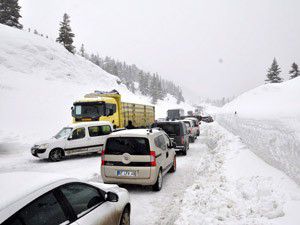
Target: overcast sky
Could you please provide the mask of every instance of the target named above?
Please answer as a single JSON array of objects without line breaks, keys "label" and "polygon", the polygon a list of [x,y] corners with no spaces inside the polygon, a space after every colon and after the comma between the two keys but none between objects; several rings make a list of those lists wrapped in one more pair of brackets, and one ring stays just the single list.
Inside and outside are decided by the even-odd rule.
[{"label": "overcast sky", "polygon": [[22,7],[22,22],[25,28],[30,27],[55,39],[58,34],[58,28],[64,12],[68,13],[71,18],[71,26],[75,35],[75,44],[78,49],[83,42],[88,52],[98,52],[103,56],[107,55],[126,62],[135,64],[142,69],[152,72],[158,72],[162,77],[172,80],[182,86],[188,88],[202,97],[216,98],[233,96],[264,83],[266,71],[275,56],[282,69],[282,75],[285,79],[293,61],[300,63],[300,0],[171,0],[48,0],[19,0]]}]

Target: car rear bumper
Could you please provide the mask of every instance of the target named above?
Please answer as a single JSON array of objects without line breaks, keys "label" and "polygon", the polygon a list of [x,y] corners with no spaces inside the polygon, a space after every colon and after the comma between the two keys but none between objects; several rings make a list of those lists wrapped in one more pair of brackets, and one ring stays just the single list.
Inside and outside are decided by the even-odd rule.
[{"label": "car rear bumper", "polygon": [[[119,176],[121,177],[113,176],[106,176],[105,173],[105,167],[107,166],[101,166],[101,173],[102,179],[104,183],[115,184],[128,184],[147,185],[152,185],[156,183],[157,177],[158,172],[156,167],[150,167],[150,176],[147,178],[140,178],[139,176],[135,177],[127,177]],[[123,167],[122,170],[139,170],[134,167],[127,168],[129,167]]]}]

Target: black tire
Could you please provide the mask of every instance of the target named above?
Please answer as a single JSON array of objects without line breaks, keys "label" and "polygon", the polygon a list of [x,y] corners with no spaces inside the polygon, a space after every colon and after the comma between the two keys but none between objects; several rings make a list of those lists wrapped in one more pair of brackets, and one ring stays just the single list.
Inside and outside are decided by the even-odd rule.
[{"label": "black tire", "polygon": [[190,138],[190,143],[194,143],[195,142],[195,138],[193,137]]},{"label": "black tire", "polygon": [[169,172],[174,173],[176,170],[176,164],[177,166],[176,159],[176,155],[175,155],[173,160],[173,164],[169,171]]},{"label": "black tire", "polygon": [[160,191],[162,187],[163,181],[163,179],[162,170],[160,169],[158,174],[156,182],[152,187],[153,191]]},{"label": "black tire", "polygon": [[181,152],[183,153],[181,154],[185,156],[186,154],[187,156],[187,147],[185,146]]},{"label": "black tire", "polygon": [[63,150],[58,148],[52,150],[51,151],[49,155],[49,160],[53,162],[56,162],[61,160],[63,156]]},{"label": "black tire", "polygon": [[128,205],[124,210],[122,214],[121,220],[120,221],[120,225],[130,225],[130,211],[128,207]]}]

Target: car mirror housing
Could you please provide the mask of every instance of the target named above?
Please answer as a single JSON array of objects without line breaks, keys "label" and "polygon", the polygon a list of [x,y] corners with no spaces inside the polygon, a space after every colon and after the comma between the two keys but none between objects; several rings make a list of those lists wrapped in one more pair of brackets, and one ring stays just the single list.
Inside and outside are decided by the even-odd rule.
[{"label": "car mirror housing", "polygon": [[119,198],[117,194],[109,191],[110,192],[107,192],[105,196],[105,200],[111,202],[118,202]]}]

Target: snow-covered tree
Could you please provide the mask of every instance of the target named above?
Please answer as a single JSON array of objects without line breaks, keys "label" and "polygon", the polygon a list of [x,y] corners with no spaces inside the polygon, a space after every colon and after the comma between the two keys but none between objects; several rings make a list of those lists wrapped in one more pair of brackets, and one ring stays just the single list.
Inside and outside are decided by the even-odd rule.
[{"label": "snow-covered tree", "polygon": [[83,57],[85,57],[85,51],[84,44],[82,44],[80,50],[80,55]]},{"label": "snow-covered tree", "polygon": [[18,3],[18,0],[0,0],[0,23],[3,24],[20,29],[24,28],[23,27],[19,22],[19,18],[21,18],[20,12],[20,8],[21,8]]},{"label": "snow-covered tree", "polygon": [[292,64],[292,68],[289,72],[290,76],[290,79],[292,79],[300,76],[300,72],[297,64],[295,62]]},{"label": "snow-covered tree", "polygon": [[270,68],[268,69],[267,78],[265,81],[268,83],[278,83],[282,82],[282,78],[279,75],[281,71],[281,69],[280,69],[278,64],[276,60],[276,59],[275,57]]},{"label": "snow-covered tree", "polygon": [[65,13],[63,17],[63,21],[60,23],[59,36],[56,40],[56,41],[60,43],[70,52],[74,54],[75,52],[75,47],[71,44],[73,44],[73,39],[75,36],[71,29],[70,22],[70,17]]}]

